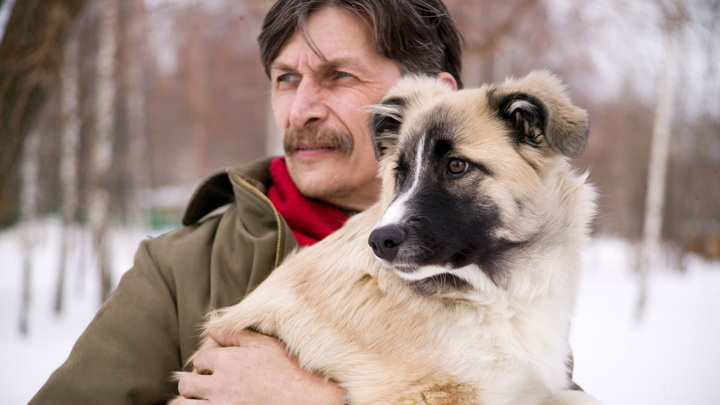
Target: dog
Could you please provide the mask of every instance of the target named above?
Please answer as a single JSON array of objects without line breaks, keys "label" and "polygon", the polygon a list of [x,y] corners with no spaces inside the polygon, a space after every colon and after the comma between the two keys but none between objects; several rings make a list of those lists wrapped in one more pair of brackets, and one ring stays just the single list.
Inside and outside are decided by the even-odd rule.
[{"label": "dog", "polygon": [[[372,110],[371,123],[383,186],[380,202],[349,219],[336,233],[290,257],[239,304],[213,312],[206,326],[232,334],[248,328],[280,339],[303,368],[335,381],[346,390],[348,404],[596,404],[597,400],[583,392],[570,390],[568,336],[578,285],[581,249],[589,238],[590,223],[595,213],[595,191],[585,175],[573,171],[569,162],[582,153],[588,134],[588,113],[572,104],[560,79],[548,71],[536,71],[519,80],[455,91],[436,78],[412,76],[400,80]],[[207,337],[201,347],[217,347],[216,343]]]}]

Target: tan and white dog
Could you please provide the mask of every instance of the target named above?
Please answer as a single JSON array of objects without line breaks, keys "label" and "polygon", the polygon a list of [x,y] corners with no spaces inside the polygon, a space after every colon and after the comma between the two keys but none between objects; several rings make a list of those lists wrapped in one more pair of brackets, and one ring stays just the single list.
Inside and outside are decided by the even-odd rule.
[{"label": "tan and white dog", "polygon": [[[410,77],[400,81],[373,110],[372,124],[381,165],[383,192],[380,203],[350,219],[345,226],[321,242],[292,256],[239,304],[215,312],[207,324],[234,334],[246,327],[279,338],[305,369],[320,373],[346,389],[349,404],[596,404],[596,400],[581,391],[572,391],[566,363],[570,355],[568,336],[580,272],[580,256],[595,209],[595,193],[585,177],[572,171],[568,160],[581,154],[588,132],[587,112],[572,105],[559,78],[541,70],[522,79],[455,92],[433,78]],[[216,345],[208,338],[203,347]]]}]

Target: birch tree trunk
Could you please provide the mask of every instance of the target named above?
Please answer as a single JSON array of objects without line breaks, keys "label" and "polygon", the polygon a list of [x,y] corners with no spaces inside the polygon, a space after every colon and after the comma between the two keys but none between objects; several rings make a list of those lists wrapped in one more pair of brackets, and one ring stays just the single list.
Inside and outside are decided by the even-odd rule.
[{"label": "birch tree trunk", "polygon": [[74,219],[78,204],[78,153],[80,145],[80,129],[78,103],[79,70],[78,61],[78,40],[76,36],[70,36],[66,43],[60,75],[61,111],[61,140],[60,177],[62,196],[61,214],[63,223],[57,284],[56,289],[54,310],[57,315],[62,311],[64,298],[64,289],[67,270],[68,251],[70,247],[74,245],[75,235],[73,231],[75,223]]},{"label": "birch tree trunk", "polygon": [[[208,132],[207,128],[209,116],[208,87],[206,84],[207,80],[206,56],[200,40],[197,36],[191,36],[188,47],[189,51],[188,60],[188,85],[189,97],[191,108],[190,112],[191,116],[192,150],[195,166],[195,174],[204,175],[210,171],[210,165],[208,157]],[[206,27],[206,21],[200,20],[194,28],[200,31],[204,31]]]},{"label": "birch tree trunk", "polygon": [[666,12],[665,47],[665,64],[659,80],[658,93],[654,118],[651,152],[649,161],[644,223],[638,263],[639,281],[639,296],[636,309],[636,319],[640,320],[644,313],[646,305],[648,292],[648,282],[651,270],[657,263],[662,253],[662,231],[669,148],[671,137],[673,110],[675,102],[678,62],[678,44],[681,31],[681,19],[682,0],[673,0],[672,11]]},{"label": "birch tree trunk", "polygon": [[101,300],[104,301],[109,296],[112,286],[111,260],[107,237],[109,221],[109,212],[110,198],[106,185],[110,166],[113,159],[114,119],[114,111],[117,88],[115,72],[115,60],[117,46],[118,18],[118,12],[116,0],[103,0],[104,8],[100,18],[99,29],[96,82],[96,106],[95,113],[96,121],[95,136],[91,159],[91,188],[89,194],[89,214],[91,230],[93,235],[96,257],[100,274]]},{"label": "birch tree trunk", "polygon": [[31,131],[25,141],[21,176],[22,180],[21,205],[22,216],[24,224],[22,244],[22,273],[21,298],[19,320],[19,330],[22,335],[27,335],[29,331],[29,322],[32,299],[32,288],[33,254],[36,238],[36,222],[39,175],[39,133],[37,128]]},{"label": "birch tree trunk", "polygon": [[127,110],[129,145],[129,157],[128,157],[130,184],[127,203],[129,218],[129,224],[134,227],[143,227],[147,222],[147,198],[150,185],[150,175],[147,152],[148,141],[145,129],[146,119],[145,111],[146,107],[144,92],[146,59],[147,27],[147,15],[143,0],[132,0],[125,3],[125,7],[129,7],[126,32],[126,38],[129,50],[126,54],[128,63],[125,72],[125,79],[127,86]]}]

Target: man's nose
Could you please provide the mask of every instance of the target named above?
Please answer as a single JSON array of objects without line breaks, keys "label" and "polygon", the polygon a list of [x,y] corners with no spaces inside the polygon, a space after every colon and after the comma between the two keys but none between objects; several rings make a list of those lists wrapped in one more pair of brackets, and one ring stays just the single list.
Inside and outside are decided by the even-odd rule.
[{"label": "man's nose", "polygon": [[324,120],[328,116],[328,111],[323,88],[316,83],[310,80],[303,80],[298,86],[293,100],[289,117],[291,127],[298,128],[304,128],[313,123]]}]

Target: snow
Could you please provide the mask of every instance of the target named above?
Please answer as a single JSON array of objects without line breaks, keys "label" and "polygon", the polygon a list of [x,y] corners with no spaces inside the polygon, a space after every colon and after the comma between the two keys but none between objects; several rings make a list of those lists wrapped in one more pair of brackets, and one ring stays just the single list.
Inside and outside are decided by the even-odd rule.
[{"label": "snow", "polygon": [[[31,228],[25,227],[0,232],[0,324],[4,325],[0,330],[0,357],[6,361],[6,366],[0,368],[0,390],[3,394],[0,405],[26,404],[50,375],[66,358],[72,346],[94,315],[100,305],[99,275],[93,271],[90,248],[70,253],[66,280],[64,312],[57,317],[53,311],[58,269],[60,238],[63,237],[60,222],[54,219],[41,221]],[[118,281],[121,274],[131,266],[136,245],[150,233],[136,230],[113,229],[110,236],[115,275],[114,282]],[[30,314],[29,333],[26,337],[19,334],[22,272],[23,265],[22,240],[30,233],[36,244],[32,257],[32,300]],[[71,236],[76,245],[87,245],[90,239],[88,233],[75,228]]]},{"label": "snow", "polygon": [[[684,259],[685,273],[659,268],[651,275],[647,308],[643,318],[638,323],[634,315],[637,285],[632,273],[633,249],[629,244],[617,238],[604,236],[596,238],[584,255],[584,275],[571,337],[575,358],[575,381],[606,404],[679,404],[707,405],[720,403],[720,316],[720,264],[691,256]],[[26,404],[56,367],[64,361],[74,342],[92,317],[99,304],[97,276],[92,271],[89,249],[72,256],[66,287],[67,298],[65,312],[58,317],[52,312],[61,227],[57,220],[44,220],[33,227],[37,245],[34,251],[33,298],[29,336],[23,337],[18,333],[22,264],[21,243],[25,230],[19,228],[0,232],[0,321],[4,326],[0,331],[0,345],[6,365],[0,369],[0,388],[4,395],[2,404]],[[135,246],[150,232],[115,228],[112,233],[113,259],[117,279],[131,264]],[[87,242],[88,237],[76,229],[74,233]]]},{"label": "snow", "polygon": [[575,380],[588,392],[596,396],[605,404],[720,404],[720,327],[720,263],[711,263],[696,257],[687,257],[685,273],[657,268],[651,276],[646,311],[640,322],[635,321],[635,309],[638,287],[632,274],[632,250],[625,242],[611,238],[597,238],[585,253],[585,271],[571,338],[576,364]]}]

